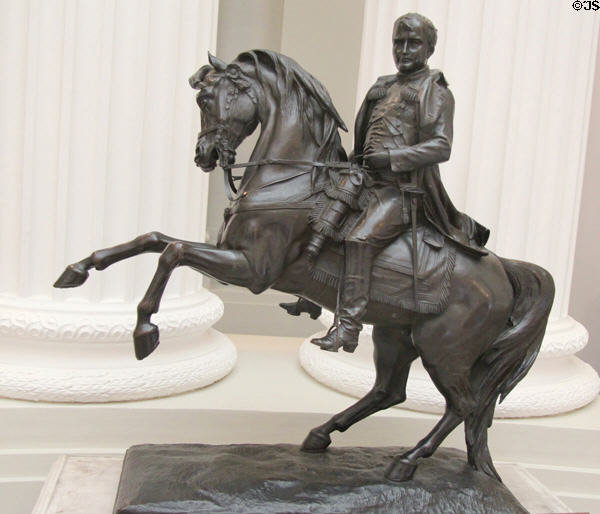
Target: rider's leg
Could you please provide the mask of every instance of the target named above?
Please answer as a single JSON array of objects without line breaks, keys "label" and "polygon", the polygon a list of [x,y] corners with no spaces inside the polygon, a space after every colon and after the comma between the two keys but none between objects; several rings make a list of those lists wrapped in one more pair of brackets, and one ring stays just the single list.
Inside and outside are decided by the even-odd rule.
[{"label": "rider's leg", "polygon": [[362,327],[361,320],[365,313],[369,298],[370,279],[372,264],[378,248],[367,244],[348,240],[345,244],[345,272],[341,286],[341,295],[338,315],[339,319],[339,324],[336,330],[319,339],[312,339],[313,343],[319,345],[323,350],[336,351],[342,346],[344,350],[350,353],[354,351],[358,343],[358,337]]},{"label": "rider's leg", "polygon": [[310,341],[328,351],[337,351],[342,346],[344,350],[351,352],[356,348],[360,331],[362,327],[361,321],[365,314],[369,296],[370,278],[373,261],[377,254],[409,226],[403,215],[404,201],[395,187],[388,186],[372,190],[368,207],[355,227],[347,238],[345,244],[345,275],[340,279],[341,295],[339,309],[339,329],[330,330],[326,336]]}]

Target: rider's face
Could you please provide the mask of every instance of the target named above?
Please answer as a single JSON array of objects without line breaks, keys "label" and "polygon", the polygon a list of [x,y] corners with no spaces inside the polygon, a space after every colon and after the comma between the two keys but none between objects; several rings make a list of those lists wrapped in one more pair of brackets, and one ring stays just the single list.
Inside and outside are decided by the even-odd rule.
[{"label": "rider's face", "polygon": [[393,55],[398,71],[402,73],[410,73],[418,70],[424,67],[431,53],[429,46],[425,37],[423,28],[419,25],[412,27],[401,25],[396,32],[393,41]]}]

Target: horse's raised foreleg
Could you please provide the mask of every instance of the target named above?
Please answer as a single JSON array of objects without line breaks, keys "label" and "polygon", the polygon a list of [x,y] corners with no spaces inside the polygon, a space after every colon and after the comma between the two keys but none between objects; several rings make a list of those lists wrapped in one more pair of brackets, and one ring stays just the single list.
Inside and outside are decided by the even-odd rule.
[{"label": "horse's raised foreleg", "polygon": [[373,339],[375,348],[374,355],[376,370],[376,380],[373,387],[366,396],[347,409],[335,415],[326,423],[311,430],[302,445],[303,450],[309,452],[317,452],[324,451],[331,442],[330,434],[336,430],[343,432],[355,423],[378,411],[400,403],[406,399],[406,386],[411,362],[418,356],[411,342],[410,329],[406,328],[375,327],[373,331]]},{"label": "horse's raised foreleg", "polygon": [[161,253],[169,243],[177,240],[155,231],[137,237],[131,241],[108,248],[95,251],[89,256],[82,260],[68,266],[55,283],[53,287],[62,288],[67,288],[80,286],[85,282],[89,275],[89,270],[93,268],[97,270],[102,270],[111,265],[119,261],[144,253],[152,252],[157,253]]},{"label": "horse's raised foreleg", "polygon": [[240,251],[219,249],[213,246],[201,243],[193,243],[178,241],[174,241],[168,244],[160,257],[157,269],[151,283],[138,307],[138,315],[136,327],[134,331],[134,338],[136,357],[142,359],[151,353],[159,343],[159,328],[150,321],[151,316],[158,311],[161,299],[172,271],[178,266],[189,266],[202,273],[224,282],[245,287],[252,287],[257,279],[253,273],[244,254]]}]

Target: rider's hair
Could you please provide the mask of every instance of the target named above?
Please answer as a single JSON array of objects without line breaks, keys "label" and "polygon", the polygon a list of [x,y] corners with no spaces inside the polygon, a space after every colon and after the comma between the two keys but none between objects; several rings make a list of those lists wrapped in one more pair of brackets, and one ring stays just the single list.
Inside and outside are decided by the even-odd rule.
[{"label": "rider's hair", "polygon": [[434,52],[437,40],[437,30],[431,21],[423,15],[416,13],[407,13],[396,20],[394,24],[393,33],[394,39],[401,25],[410,29],[414,29],[416,24],[423,27],[426,40],[430,50],[430,54]]}]

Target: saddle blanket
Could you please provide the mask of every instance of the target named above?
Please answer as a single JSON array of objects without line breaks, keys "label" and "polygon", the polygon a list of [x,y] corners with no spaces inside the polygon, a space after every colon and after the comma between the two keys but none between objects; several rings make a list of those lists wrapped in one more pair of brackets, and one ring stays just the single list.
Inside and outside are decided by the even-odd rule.
[{"label": "saddle blanket", "polygon": [[[449,299],[451,280],[456,258],[456,247],[428,225],[417,229],[417,250],[418,258],[416,303],[413,286],[412,249],[412,234],[410,230],[401,235],[378,255],[373,265],[370,290],[371,300],[400,307],[407,310],[419,313],[441,313],[446,307]],[[341,244],[330,241],[322,252],[313,269],[313,276],[317,280],[337,288],[343,268],[344,250]]]}]

